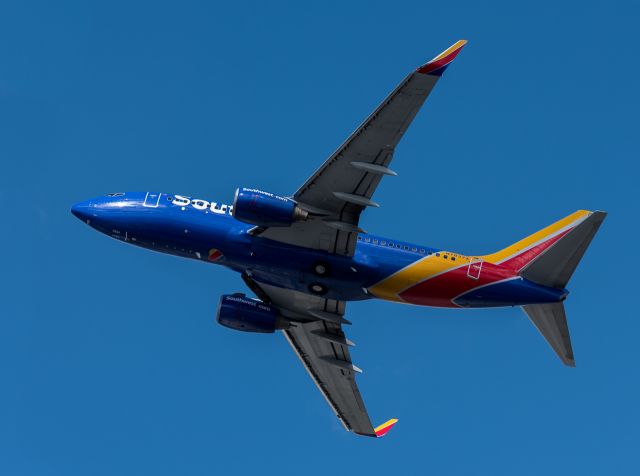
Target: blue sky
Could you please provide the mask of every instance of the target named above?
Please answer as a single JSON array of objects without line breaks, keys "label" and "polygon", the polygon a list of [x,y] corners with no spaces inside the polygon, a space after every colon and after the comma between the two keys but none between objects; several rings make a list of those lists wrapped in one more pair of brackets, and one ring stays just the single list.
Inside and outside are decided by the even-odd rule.
[{"label": "blue sky", "polygon": [[[0,474],[12,475],[325,474],[338,471],[348,474],[638,474],[640,322],[635,301],[640,273],[634,259],[638,236],[638,59],[636,35],[640,12],[636,2],[401,2],[219,2],[24,2],[4,2],[0,7],[0,195],[3,216],[0,318]],[[473,254],[494,251],[582,207],[611,213],[571,282],[567,306],[578,368],[564,368],[519,309],[449,311],[370,301],[348,305],[354,362],[365,370],[359,383],[374,423],[398,416],[400,422],[383,441],[359,438],[344,432],[281,336],[244,335],[218,326],[213,319],[219,294],[245,290],[240,277],[226,270],[129,247],[90,230],[68,212],[72,203],[111,191],[158,190],[229,202],[236,186],[255,186],[280,194],[292,193],[411,69],[431,58],[462,37],[470,41],[434,91],[398,149],[393,165],[400,177],[385,179],[375,197],[383,206],[365,213],[362,224],[371,232]]]}]

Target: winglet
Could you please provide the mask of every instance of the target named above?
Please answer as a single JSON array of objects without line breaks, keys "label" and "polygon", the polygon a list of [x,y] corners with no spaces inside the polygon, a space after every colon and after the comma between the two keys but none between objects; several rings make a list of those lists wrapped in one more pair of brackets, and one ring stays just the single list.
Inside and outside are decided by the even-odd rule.
[{"label": "winglet", "polygon": [[381,438],[398,422],[398,419],[391,419],[379,426],[374,429],[375,434],[377,438]]},{"label": "winglet", "polygon": [[466,40],[460,40],[436,57],[416,70],[419,73],[440,76],[461,50],[462,48],[467,42]]}]

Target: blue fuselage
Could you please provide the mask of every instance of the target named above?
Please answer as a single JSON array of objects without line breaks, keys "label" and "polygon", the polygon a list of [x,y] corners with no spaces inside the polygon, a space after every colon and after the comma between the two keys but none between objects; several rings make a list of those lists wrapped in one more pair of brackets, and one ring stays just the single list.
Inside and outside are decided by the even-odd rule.
[{"label": "blue fuselage", "polygon": [[[251,277],[258,282],[308,293],[311,285],[317,282],[326,288],[326,298],[349,301],[375,298],[367,289],[398,271],[439,250],[404,242],[363,234],[359,237],[353,258],[291,245],[253,235],[248,232],[255,226],[238,221],[231,215],[230,206],[201,200],[177,201],[175,196],[162,193],[130,192],[123,194],[112,194],[76,204],[72,209],[73,214],[95,229],[118,240],[149,249],[182,257],[220,264]],[[494,296],[490,303],[472,302],[464,307],[522,305],[521,300],[540,302],[554,302],[563,299],[566,292],[539,286],[519,278],[505,292],[504,298]],[[313,269],[320,261],[332,270],[327,276],[318,276]],[[379,246],[384,242],[394,246]],[[522,288],[519,294],[517,286]]]}]

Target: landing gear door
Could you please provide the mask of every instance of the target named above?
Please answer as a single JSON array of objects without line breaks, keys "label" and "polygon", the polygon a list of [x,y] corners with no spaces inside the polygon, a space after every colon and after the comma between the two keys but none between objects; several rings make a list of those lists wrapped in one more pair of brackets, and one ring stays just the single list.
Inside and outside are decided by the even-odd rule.
[{"label": "landing gear door", "polygon": [[145,200],[143,204],[146,207],[157,208],[159,203],[161,194],[160,193],[152,192],[148,192],[146,195]]},{"label": "landing gear door", "polygon": [[476,280],[480,278],[483,262],[480,258],[473,258],[470,262],[468,268],[467,274],[469,278]]}]

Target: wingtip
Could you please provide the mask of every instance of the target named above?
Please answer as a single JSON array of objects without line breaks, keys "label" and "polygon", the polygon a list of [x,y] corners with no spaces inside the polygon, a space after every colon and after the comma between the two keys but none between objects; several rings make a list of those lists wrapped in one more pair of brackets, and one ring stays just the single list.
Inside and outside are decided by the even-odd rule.
[{"label": "wingtip", "polygon": [[467,42],[467,40],[459,40],[447,49],[427,63],[423,65],[416,70],[419,73],[440,76],[451,62],[453,61]]},{"label": "wingtip", "polygon": [[379,426],[374,429],[375,434],[377,438],[380,438],[386,435],[391,429],[398,421],[398,419],[393,418],[395,419],[391,419]]}]

